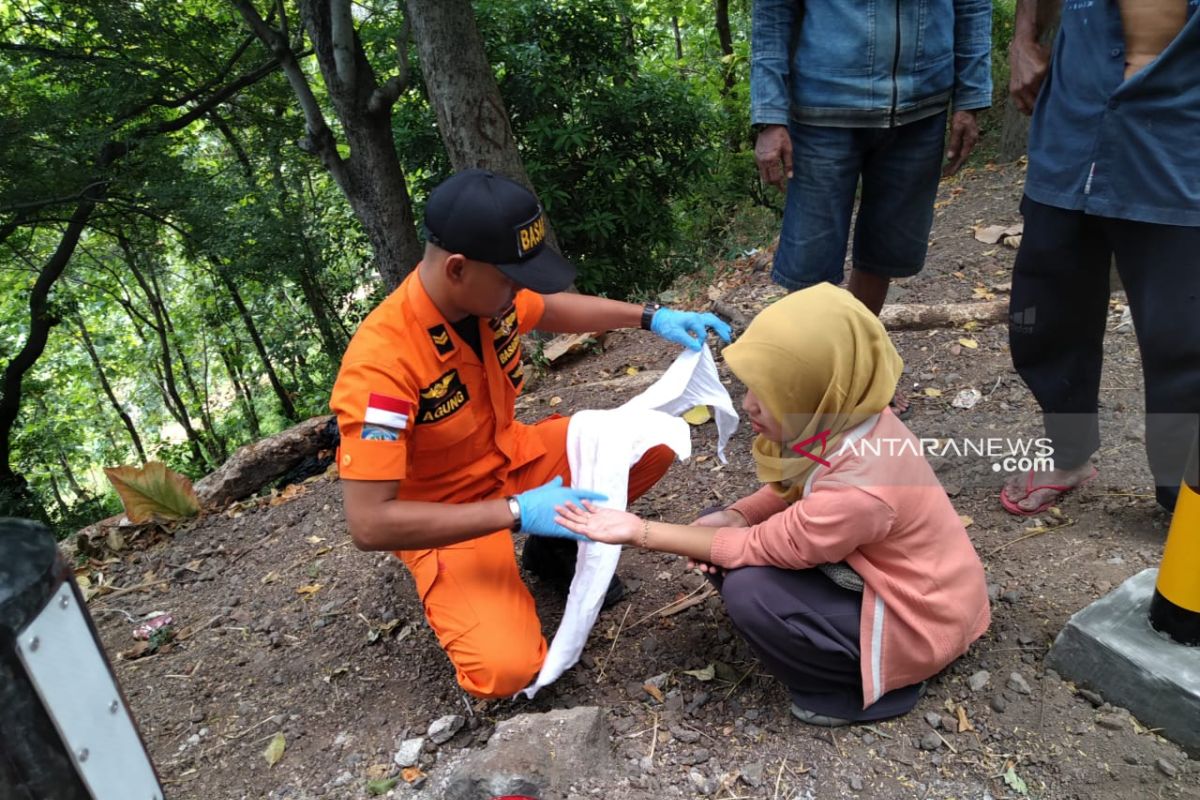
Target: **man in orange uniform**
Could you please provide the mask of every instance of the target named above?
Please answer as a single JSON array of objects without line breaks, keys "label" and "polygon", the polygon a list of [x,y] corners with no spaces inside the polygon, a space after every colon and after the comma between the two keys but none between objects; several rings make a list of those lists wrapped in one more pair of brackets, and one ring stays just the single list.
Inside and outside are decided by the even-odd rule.
[{"label": "man in orange uniform", "polygon": [[[552,572],[557,562],[572,570],[577,536],[554,522],[554,506],[599,496],[571,488],[566,448],[568,418],[551,418],[531,426],[514,420],[514,402],[524,383],[520,335],[535,329],[555,333],[642,326],[669,340],[698,350],[710,328],[729,341],[729,327],[715,316],[560,292],[574,281],[575,267],[544,244],[545,220],[535,197],[517,183],[481,169],[453,175],[430,194],[425,213],[427,244],[422,263],[363,322],[347,349],[330,401],[342,434],[338,460],[349,532],[360,550],[394,550],[411,571],[428,621],[455,668],[459,684],[475,697],[509,697],[529,684],[545,660],[546,644],[532,598],[517,569],[512,533],[528,532],[523,561],[536,572]],[[652,448],[630,471],[629,498],[637,498],[661,478],[674,458],[668,447]]]}]

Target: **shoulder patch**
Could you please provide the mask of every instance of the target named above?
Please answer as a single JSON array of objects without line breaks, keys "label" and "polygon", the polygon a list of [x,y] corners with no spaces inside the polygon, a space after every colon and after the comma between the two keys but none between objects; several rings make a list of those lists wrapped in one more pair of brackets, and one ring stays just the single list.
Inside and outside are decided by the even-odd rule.
[{"label": "shoulder patch", "polygon": [[455,346],[444,324],[438,324],[427,329],[431,339],[439,355],[445,355],[455,350]]},{"label": "shoulder patch", "polygon": [[417,424],[425,424],[437,422],[452,416],[467,404],[469,396],[466,386],[461,380],[456,369],[451,369],[436,380],[419,391],[420,398],[417,415]]}]

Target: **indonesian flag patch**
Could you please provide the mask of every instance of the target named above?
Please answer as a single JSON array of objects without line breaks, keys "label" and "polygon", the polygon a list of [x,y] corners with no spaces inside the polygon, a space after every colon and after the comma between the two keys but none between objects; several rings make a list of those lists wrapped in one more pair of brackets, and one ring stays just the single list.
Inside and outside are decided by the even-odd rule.
[{"label": "indonesian flag patch", "polygon": [[370,393],[362,430],[362,440],[397,441],[401,431],[407,428],[412,408],[412,402],[380,394]]}]

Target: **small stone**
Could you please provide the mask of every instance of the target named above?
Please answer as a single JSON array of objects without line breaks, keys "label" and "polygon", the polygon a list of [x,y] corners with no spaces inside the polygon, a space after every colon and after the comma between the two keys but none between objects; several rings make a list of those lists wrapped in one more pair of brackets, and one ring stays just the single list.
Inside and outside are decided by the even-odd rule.
[{"label": "small stone", "polygon": [[644,756],[638,761],[639,769],[644,773],[649,773],[653,772],[653,760],[648,756]]},{"label": "small stone", "polygon": [[1010,590],[1002,594],[1000,600],[1009,604],[1015,604],[1019,602],[1021,595],[1019,591],[1015,590]]},{"label": "small stone", "polygon": [[970,676],[968,680],[968,686],[972,691],[977,692],[983,689],[990,682],[990,673],[986,670],[979,670]]},{"label": "small stone", "polygon": [[997,712],[1002,713],[1006,710],[1008,704],[1004,697],[1000,695],[995,695],[990,700],[990,707]]},{"label": "small stone", "polygon": [[1123,756],[1123,760],[1128,764],[1137,766],[1136,765],[1140,764],[1140,759],[1137,755],[1132,753],[1128,753]]},{"label": "small stone", "polygon": [[710,754],[708,750],[704,748],[697,748],[692,753],[688,754],[680,759],[680,763],[687,765],[697,765],[705,763],[710,759]]},{"label": "small stone", "polygon": [[864,745],[869,747],[875,743],[877,739],[873,734],[867,733],[862,736],[862,741]]},{"label": "small stone", "polygon": [[425,737],[418,737],[404,740],[399,746],[393,758],[394,763],[401,768],[406,768],[416,765],[425,743]]},{"label": "small stone", "polygon": [[353,781],[354,777],[353,773],[348,770],[341,772],[330,784],[330,787],[333,788],[345,786]]},{"label": "small stone", "polygon": [[929,711],[924,716],[925,720],[930,727],[936,730],[941,726],[942,722],[941,716],[935,712]]},{"label": "small stone", "polygon": [[1019,672],[1014,672],[1010,674],[1007,684],[1007,688],[1022,695],[1032,695],[1032,689],[1024,677]]},{"label": "small stone", "polygon": [[1124,730],[1128,727],[1124,719],[1118,716],[1101,714],[1097,716],[1095,721],[1097,726],[1114,731],[1120,731]]},{"label": "small stone", "polygon": [[1080,688],[1077,693],[1095,707],[1099,707],[1104,704],[1103,698],[1097,693],[1091,690]]},{"label": "small stone", "polygon": [[993,603],[997,602],[1001,594],[1001,589],[1000,584],[989,582],[986,585],[987,594],[990,602]]},{"label": "small stone", "polygon": [[762,785],[764,773],[764,765],[760,762],[753,762],[744,766],[740,772],[740,779],[745,783],[753,788],[757,788]]},{"label": "small stone", "polygon": [[702,737],[699,732],[680,726],[670,726],[669,731],[674,738],[682,743],[688,744],[692,744],[698,741]]},{"label": "small stone", "polygon": [[930,762],[932,766],[936,767],[940,767],[943,762],[943,756],[939,753],[934,753],[930,758]]},{"label": "small stone", "polygon": [[717,790],[717,783],[715,779],[706,776],[698,770],[693,769],[689,773],[689,779],[696,792],[704,796],[712,795]]},{"label": "small stone", "polygon": [[857,792],[861,792],[864,786],[862,778],[857,775],[851,775],[849,779],[849,784],[852,791]]},{"label": "small stone", "polygon": [[1156,762],[1156,766],[1160,772],[1170,778],[1174,778],[1178,772],[1178,767],[1165,758],[1159,758]]},{"label": "small stone", "polygon": [[661,690],[665,687],[669,677],[668,673],[663,673],[649,678],[644,683],[647,685],[652,686],[660,690]]},{"label": "small stone", "polygon": [[206,717],[206,713],[203,709],[197,708],[192,713],[190,716],[190,721],[194,723],[202,723]]},{"label": "small stone", "polygon": [[1026,633],[1018,634],[1017,640],[1019,644],[1023,646],[1027,646],[1032,644],[1036,641],[1035,637]]},{"label": "small stone", "polygon": [[465,720],[461,715],[451,714],[442,717],[432,723],[427,732],[430,739],[436,744],[443,744],[454,736],[463,726]]},{"label": "small stone", "polygon": [[938,749],[942,746],[942,738],[933,732],[929,732],[921,737],[919,744],[919,749],[927,751],[934,751]]}]

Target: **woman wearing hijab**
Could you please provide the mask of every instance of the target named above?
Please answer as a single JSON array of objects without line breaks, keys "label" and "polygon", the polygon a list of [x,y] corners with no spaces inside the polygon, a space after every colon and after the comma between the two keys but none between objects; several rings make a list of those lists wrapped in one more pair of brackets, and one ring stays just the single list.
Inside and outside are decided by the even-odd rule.
[{"label": "woman wearing hijab", "polygon": [[591,539],[684,555],[714,577],[734,624],[769,671],[790,690],[793,714],[806,723],[831,726],[889,718],[911,711],[923,691],[923,682],[957,659],[987,628],[990,618],[983,568],[963,525],[911,432],[888,408],[903,364],[879,320],[845,290],[821,284],[788,295],[758,314],[741,337],[723,351],[726,362],[748,389],[743,406],[757,435],[752,449],[762,489],[687,526],[643,520],[630,513],[590,505],[559,507],[559,523]]}]

